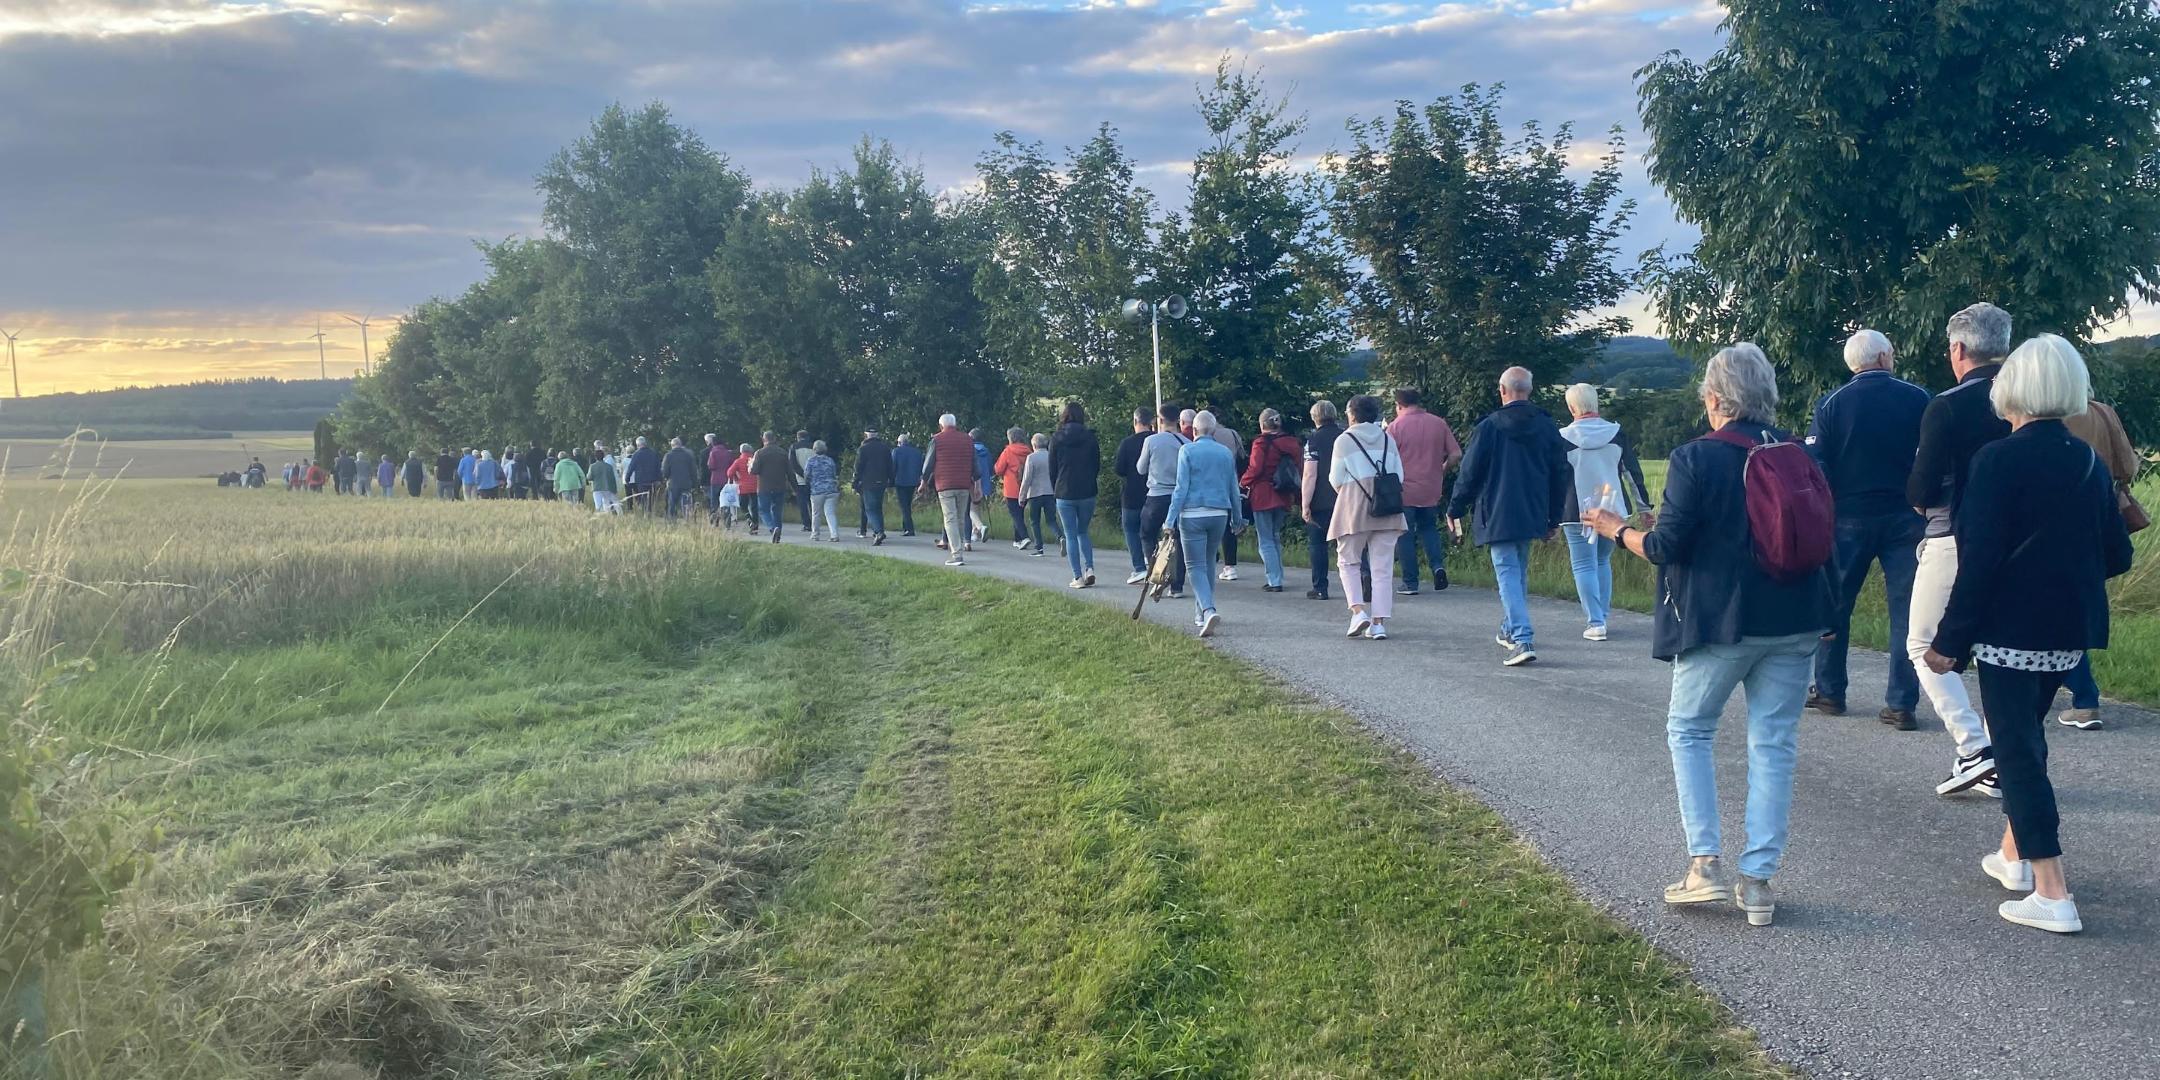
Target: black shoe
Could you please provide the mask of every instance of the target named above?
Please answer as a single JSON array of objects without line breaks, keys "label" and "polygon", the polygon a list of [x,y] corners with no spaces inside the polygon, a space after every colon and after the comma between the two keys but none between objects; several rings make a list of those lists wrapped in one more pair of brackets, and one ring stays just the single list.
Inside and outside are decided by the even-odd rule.
[{"label": "black shoe", "polygon": [[1320,590],[1307,590],[1306,598],[1312,600],[1327,600],[1331,598],[1326,591]]},{"label": "black shoe", "polygon": [[1263,591],[1270,593],[1280,593],[1284,591],[1284,587],[1279,585],[1263,585]]},{"label": "black shoe", "polygon": [[1448,576],[1443,569],[1435,569],[1432,582],[1431,591],[1436,592],[1446,591],[1450,584]]},{"label": "black shoe", "polygon": [[1841,700],[1829,699],[1811,689],[1805,704],[1806,708],[1827,716],[1842,716],[1846,711],[1845,703]]},{"label": "black shoe", "polygon": [[1901,731],[1912,731],[1918,728],[1916,718],[1911,710],[1896,709],[1885,707],[1879,714],[1879,718],[1884,724]]},{"label": "black shoe", "polygon": [[885,534],[881,533],[875,535],[872,542],[872,546],[881,546],[886,540]]},{"label": "black shoe", "polygon": [[[1991,750],[1984,750],[1970,757],[1962,757],[1955,760],[1951,776],[1934,787],[1937,795],[1949,795],[1969,789],[1995,777],[1997,769]],[[1986,792],[1999,798],[1999,788]]]},{"label": "black shoe", "polygon": [[917,535],[914,530],[904,530],[901,535],[904,537],[913,537]]},{"label": "black shoe", "polygon": [[1417,587],[1408,585],[1399,585],[1396,589],[1396,594],[1402,596],[1416,596],[1420,595],[1420,591]]}]

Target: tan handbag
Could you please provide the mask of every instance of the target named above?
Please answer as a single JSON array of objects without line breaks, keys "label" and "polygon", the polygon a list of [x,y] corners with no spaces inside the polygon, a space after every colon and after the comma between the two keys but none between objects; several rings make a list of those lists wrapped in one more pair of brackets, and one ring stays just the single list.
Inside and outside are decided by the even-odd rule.
[{"label": "tan handbag", "polygon": [[2135,534],[2151,526],[2152,522],[2148,512],[2136,498],[2128,485],[2117,485],[2118,508],[2128,532]]}]

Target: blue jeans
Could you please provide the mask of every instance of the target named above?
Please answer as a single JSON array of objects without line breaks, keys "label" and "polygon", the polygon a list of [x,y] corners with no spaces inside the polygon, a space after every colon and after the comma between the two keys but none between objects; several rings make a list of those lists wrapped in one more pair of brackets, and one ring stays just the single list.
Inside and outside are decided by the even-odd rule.
[{"label": "blue jeans", "polygon": [[1256,525],[1257,543],[1263,564],[1266,584],[1278,588],[1283,585],[1284,573],[1280,537],[1280,531],[1287,516],[1287,510],[1283,508],[1254,511],[1253,518]]},{"label": "blue jeans", "polygon": [[2063,685],[2071,692],[2071,707],[2077,709],[2098,709],[2100,704],[2100,693],[2092,669],[2089,653],[2082,657],[2078,666],[2065,674]]},{"label": "blue jeans", "polygon": [[757,495],[759,516],[767,528],[777,533],[782,527],[782,512],[786,502],[786,494],[781,492],[768,492],[760,491]]},{"label": "blue jeans", "polygon": [[1323,596],[1328,595],[1330,576],[1329,559],[1331,546],[1327,536],[1329,528],[1328,517],[1316,516],[1316,523],[1305,525],[1311,568],[1311,590]]},{"label": "blue jeans", "polygon": [[1406,535],[1395,553],[1404,588],[1417,589],[1420,581],[1419,552],[1422,547],[1432,571],[1432,578],[1436,588],[1445,578],[1445,546],[1439,526],[1439,507],[1406,506],[1404,510]]},{"label": "blue jeans", "polygon": [[[1531,540],[1517,540],[1488,544],[1488,554],[1495,572],[1502,609],[1501,631],[1509,640],[1527,647],[1533,645],[1534,633],[1528,609],[1527,575]],[[1381,587],[1379,582],[1375,582],[1375,589]]]},{"label": "blue jeans", "polygon": [[1607,624],[1611,603],[1613,542],[1576,523],[1570,523],[1562,526],[1569,549],[1572,573],[1580,602],[1589,626],[1602,627]]},{"label": "blue jeans", "polygon": [[1228,516],[1208,516],[1204,517],[1181,517],[1175,524],[1178,529],[1187,579],[1193,586],[1196,615],[1202,616],[1215,609],[1213,593],[1218,558],[1228,527]]},{"label": "blue jeans", "polygon": [[1764,880],[1775,875],[1786,843],[1800,714],[1805,703],[1812,656],[1819,642],[1814,632],[1774,638],[1745,638],[1739,644],[1699,646],[1679,654],[1673,669],[1667,732],[1683,828],[1690,856],[1719,855],[1722,851],[1713,750],[1719,718],[1735,686],[1743,686],[1748,716],[1749,759],[1745,823],[1746,845],[1738,861],[1741,873]]},{"label": "blue jeans", "polygon": [[874,484],[860,491],[860,506],[863,528],[870,536],[885,536],[885,511],[886,489],[881,485]]},{"label": "blue jeans", "polygon": [[1074,579],[1078,580],[1093,568],[1093,546],[1089,531],[1097,499],[1091,498],[1075,500],[1055,500],[1056,514],[1065,538],[1065,549]]},{"label": "blue jeans", "polygon": [[1121,523],[1133,573],[1146,573],[1145,550],[1142,528],[1142,509],[1134,507],[1121,507]]},{"label": "blue jeans", "polygon": [[[1844,703],[1848,685],[1847,664],[1851,615],[1872,560],[1882,566],[1892,643],[1904,643],[1907,638],[1913,589],[1918,562],[1918,546],[1924,532],[1924,519],[1906,510],[1888,514],[1838,518],[1831,566],[1835,605],[1830,630],[1834,635],[1816,655],[1813,677],[1815,691],[1825,698]],[[1895,646],[1891,648],[1885,705],[1910,712],[1916,707],[1920,689],[1916,668]]]},{"label": "blue jeans", "polygon": [[673,518],[682,517],[687,513],[692,503],[693,493],[690,488],[678,488],[670,487],[668,495],[668,517]]}]

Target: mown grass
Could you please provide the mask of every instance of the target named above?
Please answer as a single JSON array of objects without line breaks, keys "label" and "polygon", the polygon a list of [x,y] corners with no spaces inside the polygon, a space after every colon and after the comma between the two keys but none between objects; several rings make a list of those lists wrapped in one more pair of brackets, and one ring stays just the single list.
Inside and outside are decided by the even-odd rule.
[{"label": "mown grass", "polygon": [[[143,485],[109,495],[70,570],[84,590],[58,619],[97,660],[54,681],[52,705],[118,811],[165,828],[153,870],[107,917],[105,941],[52,975],[55,1047],[65,1075],[185,1077],[1068,1075],[1752,1076],[1775,1072],[1726,1015],[1648,945],[1591,910],[1486,812],[1324,709],[1191,641],[1058,596],[881,560],[727,542],[706,531],[591,518],[558,508],[340,500]],[[37,521],[39,492],[15,489],[0,507]],[[177,637],[136,626],[181,613]]]}]

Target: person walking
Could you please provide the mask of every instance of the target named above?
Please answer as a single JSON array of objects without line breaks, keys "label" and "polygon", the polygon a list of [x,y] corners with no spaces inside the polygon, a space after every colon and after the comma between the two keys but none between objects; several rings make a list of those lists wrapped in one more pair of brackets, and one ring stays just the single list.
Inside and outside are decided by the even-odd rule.
[{"label": "person walking", "polygon": [[563,454],[557,460],[553,470],[552,479],[553,490],[560,501],[575,505],[583,502],[583,490],[586,480],[586,472],[576,459],[568,454]]},{"label": "person walking", "polygon": [[[2088,402],[2086,412],[2065,418],[2065,426],[2095,451],[2113,480],[2119,513],[2128,531],[2133,534],[2151,526],[2149,516],[2132,491],[2142,462],[2115,409],[2094,399]],[[2071,706],[2055,718],[2063,726],[2092,731],[2104,726],[2100,713],[2100,694],[2089,656],[2082,657],[2078,665],[2065,675],[2065,688],[2071,695]]]},{"label": "person walking", "polygon": [[901,432],[896,438],[892,453],[892,475],[897,507],[901,520],[901,536],[914,537],[916,533],[913,511],[923,473],[924,451],[912,444],[910,435]]},{"label": "person walking", "polygon": [[1598,391],[1594,385],[1580,382],[1568,388],[1564,396],[1572,421],[1559,432],[1571,447],[1567,454],[1573,478],[1573,495],[1561,527],[1568,544],[1572,575],[1586,622],[1583,638],[1593,641],[1607,641],[1612,588],[1612,544],[1581,523],[1579,509],[1596,506],[1616,508],[1628,516],[1649,511],[1651,504],[1644,475],[1631,443],[1618,424],[1600,417]]},{"label": "person walking", "polygon": [[1139,407],[1132,414],[1132,432],[1119,443],[1113,463],[1113,471],[1119,482],[1120,522],[1132,571],[1126,581],[1127,585],[1139,584],[1147,579],[1146,552],[1142,523],[1147,496],[1147,479],[1139,464],[1142,447],[1155,430],[1154,419],[1149,410]]},{"label": "person walking", "polygon": [[687,446],[680,436],[670,439],[670,448],[663,461],[662,473],[666,486],[667,517],[678,521],[691,513],[697,482],[698,458]]},{"label": "person walking", "polygon": [[492,451],[482,449],[475,471],[475,484],[480,499],[493,500],[499,498],[505,482],[505,474],[502,464],[495,459]]},{"label": "person walking", "polygon": [[[1033,543],[1032,557],[1044,557],[1046,537],[1059,528],[1055,523],[1054,492],[1049,473],[1049,435],[1037,433],[1030,438],[1030,452],[1022,465],[1019,489],[1020,501],[1027,514],[1027,532]],[[1062,554],[1065,538],[1060,534],[1059,539]]]},{"label": "person walking", "polygon": [[1193,583],[1198,635],[1204,638],[1214,635],[1221,621],[1214,599],[1216,564],[1226,533],[1244,526],[1237,483],[1236,459],[1227,446],[1211,437],[1218,426],[1213,412],[1202,410],[1194,416],[1195,439],[1180,448],[1167,517],[1177,525],[1186,578]]},{"label": "person walking", "polygon": [[806,430],[798,430],[795,434],[795,441],[790,450],[790,457],[794,470],[793,480],[795,501],[804,531],[815,537],[815,529],[813,501],[809,491],[807,469],[810,458],[814,456],[814,443]]},{"label": "person walking", "polygon": [[[1146,500],[1143,506],[1142,529],[1146,565],[1152,566],[1166,528],[1175,528],[1175,518],[1169,513],[1177,482],[1179,453],[1192,440],[1181,431],[1179,406],[1167,404],[1160,407],[1158,430],[1144,441],[1136,467],[1146,480]],[[1172,581],[1167,595],[1173,598],[1182,597],[1186,582],[1185,560],[1179,559],[1171,564]]]},{"label": "person walking", "polygon": [[[1757,445],[1787,437],[1770,423],[1779,402],[1774,372],[1760,349],[1746,342],[1717,352],[1707,363],[1700,393],[1708,423],[1720,436],[1695,439],[1673,450],[1657,523],[1647,531],[1636,529],[1617,511],[1599,506],[1583,513],[1583,524],[1658,567],[1652,656],[1673,663],[1667,734],[1689,862],[1680,880],[1663,890],[1668,905],[1735,902],[1753,926],[1771,925],[1774,915],[1773,881],[1787,845],[1799,722],[1817,643],[1830,621],[1832,606],[1827,566],[1788,581],[1770,577],[1757,562],[1750,524],[1749,451],[1723,439],[1729,432]],[[1712,747],[1721,715],[1735,687],[1745,688],[1748,757],[1745,837],[1737,884],[1725,873]]]},{"label": "person walking", "polygon": [[992,475],[1002,482],[1002,493],[1014,531],[1013,547],[1023,549],[1029,544],[1025,497],[1021,491],[1024,467],[1033,449],[1025,439],[1025,433],[1022,428],[1014,427],[1007,431],[1008,443],[996,456],[991,466]]},{"label": "person walking", "polygon": [[759,515],[773,543],[781,543],[784,528],[783,514],[787,501],[794,490],[796,470],[792,449],[780,444],[775,433],[768,431],[761,434],[761,446],[754,455],[750,467],[758,500]]},{"label": "person walking", "polygon": [[427,477],[427,469],[420,456],[420,452],[416,449],[409,452],[408,457],[401,467],[401,475],[409,498],[420,498]]},{"label": "person walking", "polygon": [[[1895,376],[1895,353],[1885,335],[1864,328],[1847,339],[1842,353],[1852,379],[1817,402],[1805,442],[1830,483],[1837,519],[1831,571],[1835,602],[1830,633],[1817,653],[1808,707],[1827,716],[1844,715],[1847,704],[1849,638],[1852,613],[1872,562],[1881,566],[1892,642],[1906,642],[1919,547],[1927,523],[1906,500],[1906,486],[1914,465],[1922,418],[1929,405],[1928,392]],[[1899,730],[1917,730],[1918,676],[1909,656],[1892,654],[1881,721]]]},{"label": "person walking", "polygon": [[869,536],[874,547],[886,541],[885,512],[886,493],[893,486],[895,459],[895,452],[874,427],[865,429],[855,459],[851,482],[852,489],[859,495],[861,522],[859,535]]},{"label": "person walking", "polygon": [[[1227,426],[1224,413],[1217,413],[1217,426],[1209,436],[1231,452],[1235,468],[1241,476],[1246,464],[1246,448],[1239,433]],[[1222,544],[1222,562],[1217,579],[1228,582],[1238,580],[1239,540],[1243,529],[1225,532]],[[1244,520],[1250,520],[1251,516],[1249,503],[1241,503]]]},{"label": "person walking", "polygon": [[727,474],[735,456],[735,451],[720,439],[716,433],[707,433],[705,437],[706,448],[704,465],[710,525],[721,524],[722,490],[727,483]]},{"label": "person walking", "polygon": [[958,430],[956,416],[948,412],[939,418],[939,431],[932,439],[922,469],[936,495],[941,510],[948,567],[964,565],[963,552],[972,551],[971,503],[982,496],[982,457],[975,452],[979,445],[970,435]]},{"label": "person walking", "polygon": [[621,484],[619,470],[612,454],[596,443],[595,456],[587,472],[587,482],[591,489],[594,508],[596,512],[604,514],[621,514],[620,491]]},{"label": "person walking", "polygon": [[979,428],[968,431],[968,436],[971,440],[978,473],[980,489],[977,502],[970,504],[969,517],[973,532],[973,542],[986,542],[989,537],[988,525],[978,505],[980,501],[992,498],[997,484],[992,469],[993,456],[984,440],[983,432]]},{"label": "person walking", "polygon": [[1306,437],[1303,459],[1302,494],[1299,505],[1306,532],[1311,582],[1307,599],[1329,600],[1329,539],[1337,497],[1331,481],[1334,448],[1345,430],[1339,421],[1339,411],[1332,402],[1320,400],[1311,407],[1310,417],[1315,429]]},{"label": "person walking", "polygon": [[317,463],[303,459],[304,470],[303,474],[307,488],[312,493],[320,494],[329,481],[327,472]]},{"label": "person walking", "polygon": [[2010,425],[1994,413],[1990,400],[1993,381],[2011,347],[2012,316],[1993,304],[1977,303],[1953,315],[1946,326],[1949,362],[1958,383],[1935,397],[1923,412],[1913,468],[1906,486],[1907,503],[1925,515],[1924,537],[1919,546],[1905,644],[1919,684],[1954,742],[1954,758],[1949,776],[1934,786],[1938,796],[1976,789],[1986,796],[2001,798],[1989,734],[1961,676],[1931,671],[1924,656],[1936,636],[1957,573],[1956,518],[1975,453],[2009,433]]},{"label": "person walking", "polygon": [[1395,553],[1401,573],[1400,595],[1420,595],[1420,550],[1429,564],[1434,592],[1447,590],[1446,551],[1439,524],[1440,508],[1445,499],[1446,477],[1463,458],[1462,447],[1446,420],[1424,408],[1420,390],[1405,387],[1395,391],[1396,418],[1387,426],[1401,453],[1407,543],[1397,546]]},{"label": "person walking", "polygon": [[1087,426],[1086,412],[1078,401],[1067,401],[1060,410],[1059,423],[1049,440],[1047,464],[1055,512],[1065,539],[1064,550],[1073,575],[1069,588],[1092,588],[1096,582],[1091,531],[1099,490],[1100,444],[1095,432]]},{"label": "person walking", "polygon": [[393,462],[389,453],[385,452],[379,455],[379,459],[375,467],[376,477],[376,488],[381,497],[388,498],[393,496],[399,467]]},{"label": "person walking", "polygon": [[1408,525],[1399,493],[1403,482],[1400,448],[1382,425],[1380,400],[1370,395],[1357,395],[1347,403],[1351,426],[1338,437],[1331,453],[1327,483],[1336,492],[1327,538],[1336,543],[1340,574],[1350,612],[1349,637],[1386,640],[1393,599],[1387,583],[1395,547]]},{"label": "person walking", "polygon": [[474,448],[466,447],[459,458],[457,469],[460,497],[464,501],[471,501],[477,498],[477,480],[479,453]]},{"label": "person walking", "polygon": [[334,494],[344,495],[353,493],[357,469],[356,461],[350,450],[340,450],[333,463],[333,472]]},{"label": "person walking", "polygon": [[623,499],[631,511],[655,512],[656,486],[661,481],[661,460],[659,452],[648,444],[646,437],[638,436],[634,441],[634,448],[623,467],[624,485]]},{"label": "person walking", "polygon": [[1532,375],[1523,367],[1510,367],[1501,374],[1497,387],[1503,406],[1477,424],[1449,505],[1450,530],[1456,539],[1463,539],[1462,517],[1475,506],[1475,541],[1486,548],[1495,572],[1502,609],[1501,629],[1495,640],[1507,651],[1502,664],[1513,667],[1537,660],[1529,608],[1527,580],[1531,541],[1550,537],[1567,515],[1573,488],[1567,456],[1570,447],[1548,415],[1528,401],[1533,389]]},{"label": "person walking", "polygon": [[523,459],[519,450],[506,449],[501,459],[503,474],[503,491],[507,497],[518,500],[527,499],[531,485],[531,470],[528,462]]},{"label": "person walking", "polygon": [[1257,544],[1263,564],[1265,592],[1279,593],[1284,590],[1284,570],[1280,537],[1291,507],[1299,503],[1302,497],[1303,443],[1284,433],[1281,412],[1268,407],[1259,414],[1260,432],[1252,441],[1241,481],[1258,537]]},{"label": "person walking", "polygon": [[827,532],[826,541],[839,542],[837,506],[840,494],[837,463],[823,440],[814,440],[812,447],[813,453],[805,464],[805,471],[814,513],[811,540],[818,539],[814,523],[822,516]]},{"label": "person walking", "polygon": [[729,468],[728,478],[736,489],[738,502],[748,522],[748,535],[755,536],[759,534],[762,514],[757,475],[752,469],[754,450],[750,444],[744,443],[737,448],[737,453]]},{"label": "person walking", "polygon": [[2043,334],[2018,346],[1991,382],[1990,403],[2013,432],[1975,451],[1956,517],[1958,566],[1946,609],[1923,659],[1932,673],[1947,676],[1975,664],[2007,822],[1998,845],[1981,860],[1982,871],[2022,898],[2000,903],[1998,915],[2013,923],[2058,933],[2077,933],[2083,926],[2061,862],[2058,807],[2047,771],[2046,720],[2063,678],[2091,649],[2107,647],[2109,630],[2108,579],[2129,571],[2134,551],[2120,512],[2114,479],[2092,448],[2062,423],[2089,408],[2090,380],[2085,364],[2067,340]]},{"label": "person walking", "polygon": [[353,457],[353,493],[364,498],[372,494],[376,477],[376,469],[373,463],[367,461],[363,452],[354,452]]}]

